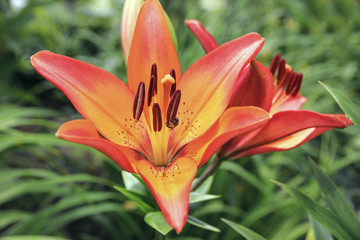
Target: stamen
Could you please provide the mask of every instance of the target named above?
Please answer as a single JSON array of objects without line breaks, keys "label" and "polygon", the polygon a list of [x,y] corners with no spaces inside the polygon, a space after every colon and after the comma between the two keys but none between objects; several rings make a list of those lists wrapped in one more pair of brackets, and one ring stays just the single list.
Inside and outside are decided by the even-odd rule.
[{"label": "stamen", "polygon": [[170,102],[168,106],[167,113],[167,122],[173,122],[173,121],[176,117],[176,116],[180,102],[181,98],[181,91],[179,90],[177,90],[173,95]]},{"label": "stamen", "polygon": [[292,74],[291,72],[291,75],[286,87],[286,93],[287,95],[291,94],[291,93],[293,89],[296,84],[297,76],[298,75],[297,72],[293,72]]},{"label": "stamen", "polygon": [[156,104],[153,104],[153,128],[155,132],[160,131],[161,131],[162,127],[162,120],[160,107],[158,103],[154,103]]},{"label": "stamen", "polygon": [[174,69],[171,69],[170,74],[173,78],[175,81],[175,82],[171,87],[170,93],[170,97],[172,97],[176,89],[176,74]]},{"label": "stamen", "polygon": [[278,81],[282,81],[281,80],[284,76],[285,72],[285,68],[286,62],[284,59],[281,59],[279,65],[277,77]]},{"label": "stamen", "polygon": [[155,62],[152,66],[151,71],[151,76],[154,76],[154,81],[153,90],[154,88],[153,92],[154,91],[153,95],[156,94],[157,94],[157,89],[158,91],[157,84],[158,77],[157,72],[157,66]]},{"label": "stamen", "polygon": [[278,67],[280,59],[281,59],[281,55],[280,54],[276,54],[272,60],[269,68],[272,74],[274,75]]},{"label": "stamen", "polygon": [[297,76],[296,83],[296,85],[293,90],[291,94],[292,97],[295,97],[298,93],[301,87],[302,82],[303,78],[303,74],[301,73],[300,72]]},{"label": "stamen", "polygon": [[145,95],[145,84],[144,82],[140,82],[138,87],[137,92],[134,99],[133,110],[133,118],[137,120],[139,120],[140,117],[142,113],[144,105]]},{"label": "stamen", "polygon": [[154,87],[155,77],[152,75],[151,74],[150,85],[148,91],[148,97],[147,106],[150,106],[152,98],[154,95]]}]

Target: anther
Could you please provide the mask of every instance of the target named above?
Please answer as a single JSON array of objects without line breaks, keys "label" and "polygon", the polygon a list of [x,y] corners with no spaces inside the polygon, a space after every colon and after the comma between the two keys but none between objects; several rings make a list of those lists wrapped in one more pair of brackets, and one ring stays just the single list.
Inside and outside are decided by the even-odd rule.
[{"label": "anther", "polygon": [[174,69],[171,69],[170,74],[173,78],[175,81],[175,83],[173,84],[172,84],[170,92],[170,97],[172,97],[176,89],[176,78],[176,74]]},{"label": "anther", "polygon": [[137,120],[139,120],[140,117],[142,113],[144,105],[145,95],[145,86],[144,82],[140,82],[138,87],[137,92],[134,99],[133,110],[133,118]]},{"label": "anther", "polygon": [[297,72],[293,72],[290,77],[285,90],[286,90],[286,94],[289,95],[291,94],[296,84],[297,78],[297,74],[298,76]]},{"label": "anther", "polygon": [[155,78],[152,74],[151,76],[150,81],[150,87],[149,85],[148,93],[147,106],[150,106],[152,98],[154,95],[154,86]]},{"label": "anther", "polygon": [[296,85],[295,85],[293,90],[291,94],[292,97],[295,97],[298,93],[301,87],[302,82],[303,78],[303,74],[299,73],[297,76],[296,83]]},{"label": "anther", "polygon": [[280,54],[276,54],[272,60],[269,68],[272,74],[274,75],[278,67],[281,57],[281,55]]},{"label": "anther", "polygon": [[284,59],[281,59],[279,65],[277,77],[278,81],[282,81],[281,80],[284,76],[285,72],[285,68],[286,62]]},{"label": "anther", "polygon": [[152,95],[157,94],[157,82],[158,78],[157,71],[157,66],[155,62],[152,66],[151,71],[151,77],[154,76],[154,81],[153,88],[154,94]]},{"label": "anther", "polygon": [[153,114],[153,128],[155,132],[160,131],[161,131],[162,127],[162,120],[160,107],[158,103],[154,103],[156,104],[153,104],[153,110],[152,108]]},{"label": "anther", "polygon": [[176,117],[176,116],[180,102],[181,98],[181,91],[179,90],[177,90],[173,95],[168,106],[167,113],[167,122],[173,122],[173,121]]}]

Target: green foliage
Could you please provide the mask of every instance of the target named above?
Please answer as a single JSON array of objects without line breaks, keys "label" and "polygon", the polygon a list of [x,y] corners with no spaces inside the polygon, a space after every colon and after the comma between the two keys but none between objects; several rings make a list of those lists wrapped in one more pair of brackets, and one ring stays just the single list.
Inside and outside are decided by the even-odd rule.
[{"label": "green foliage", "polygon": [[320,83],[332,96],[344,112],[353,122],[355,126],[359,129],[360,129],[360,110],[359,106],[356,105],[349,99],[340,92],[335,89],[332,88],[325,84],[320,82]]},{"label": "green foliage", "polygon": [[287,185],[273,181],[280,186],[294,198],[307,212],[339,239],[348,240],[360,238],[359,227],[360,229],[360,220],[345,198],[333,182],[311,161],[312,168],[314,172],[314,175],[327,203],[328,209],[315,202],[302,193]]},{"label": "green foliage", "polygon": [[266,240],[266,239],[256,233],[245,227],[228,220],[223,218],[224,219],[220,219],[224,222],[237,232],[243,236],[248,240]]}]

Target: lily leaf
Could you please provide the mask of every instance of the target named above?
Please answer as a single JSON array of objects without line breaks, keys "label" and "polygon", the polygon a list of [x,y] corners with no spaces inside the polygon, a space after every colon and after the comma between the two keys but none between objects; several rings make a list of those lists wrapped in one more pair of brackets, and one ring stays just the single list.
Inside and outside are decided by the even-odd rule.
[{"label": "lily leaf", "polygon": [[248,240],[267,240],[261,236],[260,235],[245,227],[236,223],[231,221],[224,218],[221,218],[222,221],[228,225],[237,232],[241,235]]},{"label": "lily leaf", "polygon": [[146,193],[146,190],[143,184],[134,174],[124,171],[122,171],[122,175],[124,183],[126,189],[130,190],[144,194]]},{"label": "lily leaf", "polygon": [[315,219],[319,222],[330,232],[339,239],[346,240],[357,239],[351,237],[347,228],[342,221],[338,219],[336,215],[312,200],[302,193],[291,187],[287,185],[273,180],[273,182],[279,186],[284,190],[299,204]]},{"label": "lily leaf", "polygon": [[307,235],[305,240],[333,240],[333,238],[329,232],[318,222],[313,218],[310,216],[309,216],[311,227]]},{"label": "lily leaf", "polygon": [[191,216],[188,216],[187,222],[197,227],[211,231],[216,232],[220,232],[220,229],[217,228],[205,222],[204,222],[201,220]]},{"label": "lily leaf", "polygon": [[204,201],[207,201],[220,198],[220,195],[203,194],[196,192],[192,192],[191,191],[190,196],[189,202],[190,204]]},{"label": "lily leaf", "polygon": [[145,222],[150,226],[162,234],[165,235],[172,230],[172,227],[168,225],[168,224],[163,216],[164,215],[160,212],[148,212],[144,218]]},{"label": "lily leaf", "polygon": [[[212,185],[214,177],[212,176],[208,177],[194,192],[195,192],[199,193],[204,194],[208,193]],[[193,181],[193,185],[197,180],[199,179],[196,179]]]},{"label": "lily leaf", "polygon": [[146,195],[124,188],[118,186],[114,186],[114,188],[120,192],[126,197],[131,200],[145,213],[152,212],[156,210],[148,203],[149,201],[150,200],[146,201],[142,200],[145,199],[149,198]]},{"label": "lily leaf", "polygon": [[337,217],[337,218],[343,222],[343,224],[349,228],[354,239],[360,239],[360,231],[359,233],[360,225],[360,220],[344,196],[330,178],[326,175],[324,173],[312,160],[311,165],[316,179],[323,194],[329,208]]},{"label": "lily leaf", "polygon": [[351,119],[356,127],[360,130],[360,107],[356,105],[351,101],[342,93],[337,90],[336,90],[321,82],[319,82],[332,96],[346,115]]}]

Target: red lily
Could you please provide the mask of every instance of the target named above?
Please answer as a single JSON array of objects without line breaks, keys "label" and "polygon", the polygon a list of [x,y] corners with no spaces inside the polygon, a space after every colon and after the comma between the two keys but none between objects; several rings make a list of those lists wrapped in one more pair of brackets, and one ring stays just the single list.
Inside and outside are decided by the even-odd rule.
[{"label": "red lily", "polygon": [[[220,47],[196,62],[182,75],[176,51],[172,41],[163,9],[157,0],[148,0],[143,4],[138,16],[130,49],[127,66],[128,86],[108,72],[89,64],[47,51],[42,51],[32,56],[31,63],[39,73],[58,87],[71,101],[77,110],[84,118],[68,122],[61,126],[56,135],[62,139],[90,146],[104,152],[126,171],[139,174],[152,192],[167,222],[179,233],[185,225],[188,213],[190,187],[198,167],[209,159],[221,145],[237,135],[246,133],[260,127],[268,121],[270,116],[266,111],[255,107],[236,107],[227,109],[233,88],[240,73],[261,49],[264,41],[258,34],[252,33],[234,40]],[[184,154],[177,154],[185,145],[193,150]]]},{"label": "red lily", "polygon": [[[237,136],[222,147],[217,153],[224,158],[235,158],[263,153],[288,150],[296,147],[314,138],[324,132],[336,128],[344,128],[353,123],[344,115],[336,114],[321,114],[316,112],[300,109],[307,99],[301,96],[299,91],[301,86],[303,74],[295,72],[291,68],[280,55],[276,55],[271,63],[269,69],[262,64],[254,60],[249,64],[239,77],[229,107],[248,106],[257,106],[267,111],[272,114],[271,120],[262,127],[253,131]],[[186,23],[200,42],[207,53],[212,51],[219,46],[217,42],[198,20],[187,20]],[[274,77],[277,72],[277,75],[274,83]]]}]

